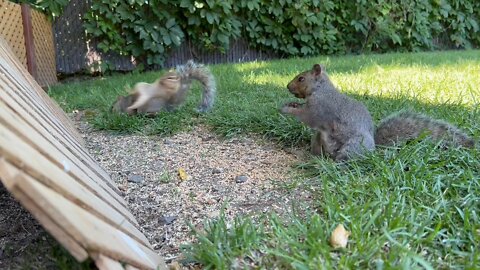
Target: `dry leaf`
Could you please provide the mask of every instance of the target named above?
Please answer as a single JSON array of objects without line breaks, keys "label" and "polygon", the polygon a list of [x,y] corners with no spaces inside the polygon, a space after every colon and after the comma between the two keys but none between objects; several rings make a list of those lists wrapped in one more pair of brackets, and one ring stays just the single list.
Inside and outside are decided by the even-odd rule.
[{"label": "dry leaf", "polygon": [[349,235],[350,237],[351,232],[347,231],[342,224],[339,224],[334,230],[330,238],[330,243],[333,248],[345,248],[347,245]]},{"label": "dry leaf", "polygon": [[169,269],[172,270],[180,270],[182,269],[180,265],[177,261],[173,261],[169,266]]},{"label": "dry leaf", "polygon": [[178,168],[178,175],[180,179],[180,180],[185,181],[190,179],[190,176],[186,173],[185,169],[181,168]]}]

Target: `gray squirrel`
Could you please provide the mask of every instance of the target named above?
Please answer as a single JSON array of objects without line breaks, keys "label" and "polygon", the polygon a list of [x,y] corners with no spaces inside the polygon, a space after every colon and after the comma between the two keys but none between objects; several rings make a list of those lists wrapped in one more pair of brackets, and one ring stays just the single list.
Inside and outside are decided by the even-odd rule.
[{"label": "gray squirrel", "polygon": [[121,113],[154,115],[158,112],[164,110],[169,111],[173,110],[184,102],[194,79],[200,82],[203,88],[202,100],[197,109],[198,112],[208,112],[213,107],[216,91],[216,85],[214,76],[207,67],[201,64],[197,64],[193,60],[189,60],[186,64],[177,66],[176,70],[168,72],[154,82],[150,83],[140,82],[136,84],[130,94],[126,96],[119,96],[112,106],[110,111]]},{"label": "gray squirrel", "polygon": [[433,140],[445,139],[445,144],[470,148],[476,147],[474,140],[454,126],[444,121],[433,119],[417,113],[409,112],[398,112],[382,120],[376,130],[371,116],[365,105],[339,92],[330,80],[323,66],[315,64],[312,69],[301,73],[288,83],[287,88],[294,96],[307,100],[304,104],[296,102],[289,102],[281,108],[281,113],[292,115],[315,131],[311,141],[311,150],[314,155],[320,155],[325,154],[337,161],[343,161],[362,154],[368,151],[373,151],[376,145],[391,145],[398,142],[415,139],[425,133]]}]

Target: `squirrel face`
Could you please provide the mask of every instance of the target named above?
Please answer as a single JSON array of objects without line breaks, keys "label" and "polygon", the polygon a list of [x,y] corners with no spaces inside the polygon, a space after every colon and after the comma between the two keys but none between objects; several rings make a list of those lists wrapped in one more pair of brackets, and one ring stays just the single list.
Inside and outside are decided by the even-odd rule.
[{"label": "squirrel face", "polygon": [[319,80],[323,73],[324,69],[321,65],[315,64],[311,70],[303,72],[296,76],[293,80],[288,83],[287,88],[295,97],[300,98],[305,98],[309,96],[312,92],[313,87],[315,86],[315,82]]}]

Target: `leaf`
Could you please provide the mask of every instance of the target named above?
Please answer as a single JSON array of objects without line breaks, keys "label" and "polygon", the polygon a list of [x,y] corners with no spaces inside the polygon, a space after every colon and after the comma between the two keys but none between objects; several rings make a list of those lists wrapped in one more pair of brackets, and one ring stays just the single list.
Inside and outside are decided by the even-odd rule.
[{"label": "leaf", "polygon": [[172,44],[172,39],[171,41],[170,35],[166,34],[168,35],[163,35],[162,37],[165,44],[165,45],[169,46],[168,45]]},{"label": "leaf", "polygon": [[191,6],[190,3],[190,1],[188,0],[181,0],[180,3],[180,7],[185,8],[187,8]]},{"label": "leaf", "polygon": [[214,18],[212,14],[213,13],[207,12],[206,14],[206,18],[209,24],[213,24],[214,22]]},{"label": "leaf", "polygon": [[190,179],[190,177],[183,168],[178,168],[178,175],[181,181],[185,181]]},{"label": "leaf", "polygon": [[470,24],[474,31],[475,32],[477,32],[479,29],[478,23],[476,22],[477,21],[471,18],[467,18],[468,23]]},{"label": "leaf", "polygon": [[395,45],[396,44],[400,44],[401,46],[402,42],[402,41],[399,35],[395,33],[392,33],[391,36],[391,38]]},{"label": "leaf", "polygon": [[168,19],[165,25],[166,28],[170,28],[174,26],[176,24],[175,19],[176,18],[171,18],[169,19]]},{"label": "leaf", "polygon": [[217,35],[217,39],[224,44],[227,44],[229,40],[228,41],[228,37],[224,34],[220,33]]}]

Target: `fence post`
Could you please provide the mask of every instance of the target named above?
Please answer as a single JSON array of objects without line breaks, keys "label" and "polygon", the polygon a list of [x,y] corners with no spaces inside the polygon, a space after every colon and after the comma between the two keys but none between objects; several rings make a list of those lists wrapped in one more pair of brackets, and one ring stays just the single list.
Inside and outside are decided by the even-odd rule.
[{"label": "fence post", "polygon": [[23,24],[25,43],[26,54],[27,64],[27,68],[30,74],[37,80],[37,68],[35,54],[35,48],[34,41],[32,24],[31,13],[30,7],[25,3],[21,5],[21,11]]}]

